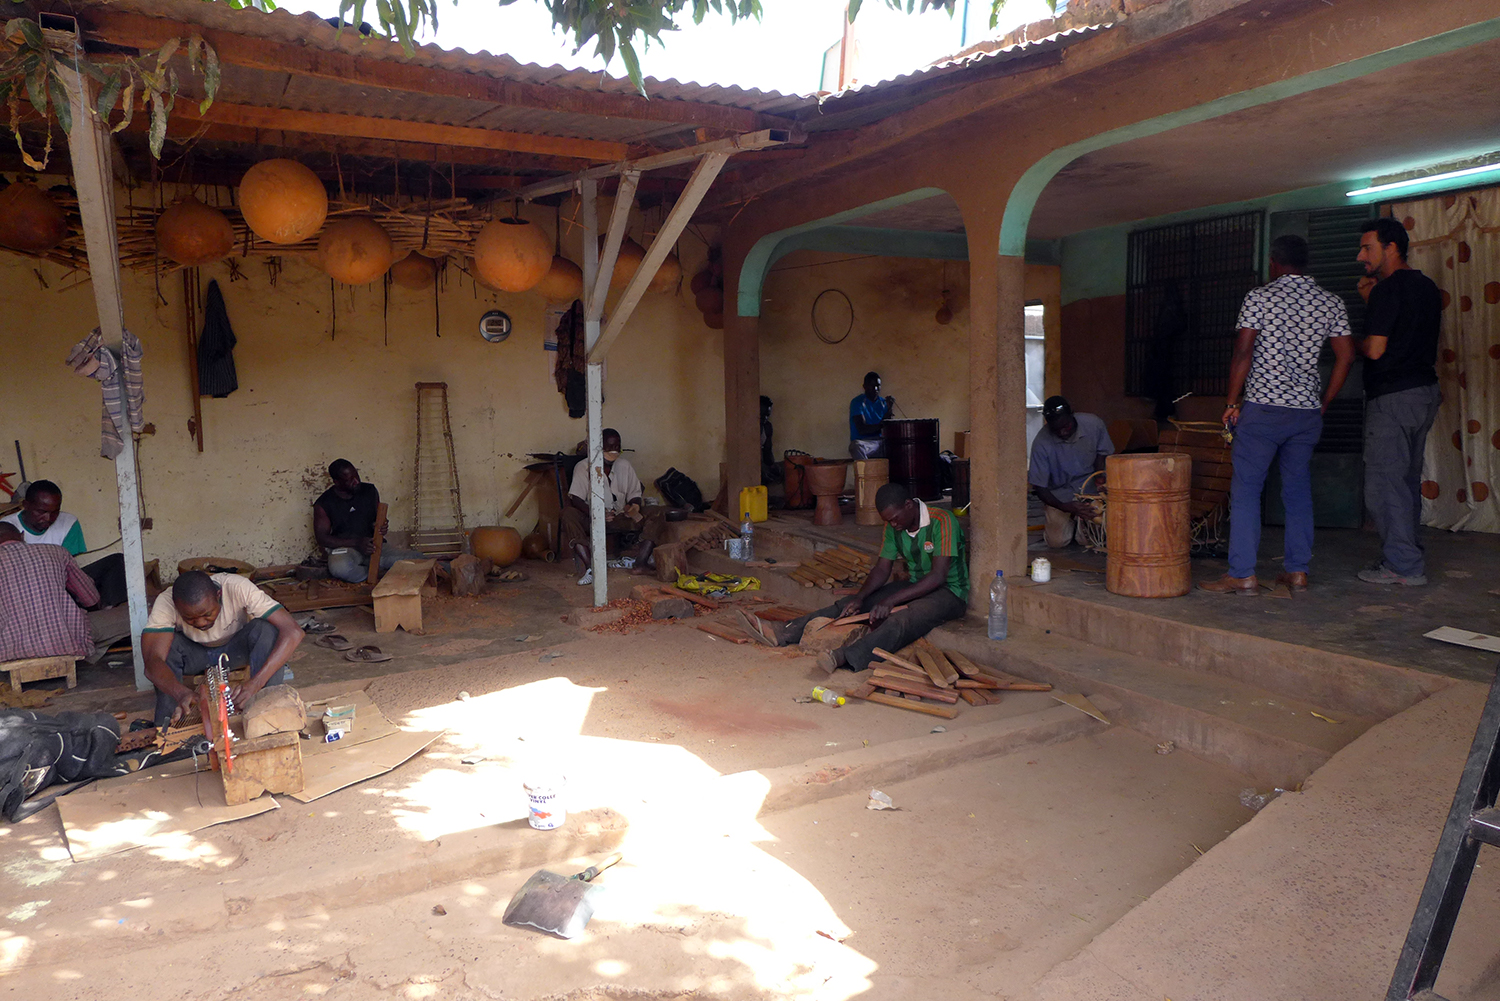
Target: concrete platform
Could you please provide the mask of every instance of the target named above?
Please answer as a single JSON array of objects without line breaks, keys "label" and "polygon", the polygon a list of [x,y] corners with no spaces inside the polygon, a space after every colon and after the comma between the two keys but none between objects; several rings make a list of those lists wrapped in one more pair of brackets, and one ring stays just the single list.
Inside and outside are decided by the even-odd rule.
[{"label": "concrete platform", "polygon": [[[1040,982],[1035,1001],[1264,1001],[1269,998],[1316,998],[1322,1001],[1363,1001],[1383,997],[1429,867],[1486,694],[1486,687],[1462,682],[1370,730],[1332,758],[1297,794],[1284,795]],[[1500,955],[1493,932],[1500,919],[1500,851],[1483,850],[1437,988],[1449,1001],[1489,1001],[1500,996]]]}]

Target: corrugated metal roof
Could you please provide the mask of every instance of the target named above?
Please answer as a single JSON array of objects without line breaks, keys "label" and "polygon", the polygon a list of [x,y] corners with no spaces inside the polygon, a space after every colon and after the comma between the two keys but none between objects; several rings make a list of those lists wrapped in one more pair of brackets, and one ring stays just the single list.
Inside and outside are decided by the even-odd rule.
[{"label": "corrugated metal roof", "polygon": [[[559,66],[521,63],[507,54],[442,48],[434,44],[418,45],[409,56],[399,44],[335,29],[314,13],[295,14],[283,9],[269,13],[194,0],[91,0],[92,6],[164,18],[280,42],[520,82],[621,95],[637,93],[630,80],[604,72]],[[733,107],[769,115],[817,119],[836,110],[839,103],[854,98],[866,99],[884,92],[906,92],[913,85],[1055,50],[1112,26],[1107,24],[1074,28],[990,50],[983,43],[917,71],[888,80],[855,88],[820,101],[816,95],[795,95],[742,87],[644,78],[646,92],[653,100],[684,101]],[[456,108],[454,99],[434,97],[428,102],[409,94],[393,117],[547,134],[584,136],[629,141],[643,134],[620,124],[614,134],[601,132],[601,117],[575,116],[581,121],[569,123],[559,113],[500,108],[485,102],[467,102],[476,108]],[[348,110],[333,97],[338,89],[321,80],[300,92],[297,106],[302,110]],[[235,76],[233,94],[249,83]],[[285,94],[267,103],[287,105]],[[382,110],[388,104],[390,92],[382,92]],[[464,110],[473,111],[472,119],[461,117]]]}]

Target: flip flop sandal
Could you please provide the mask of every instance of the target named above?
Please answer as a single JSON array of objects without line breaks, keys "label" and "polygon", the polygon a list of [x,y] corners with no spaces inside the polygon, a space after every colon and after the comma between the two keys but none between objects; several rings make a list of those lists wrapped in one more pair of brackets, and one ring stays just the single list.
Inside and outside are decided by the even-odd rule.
[{"label": "flip flop sandal", "polygon": [[333,632],[337,627],[335,624],[319,619],[312,619],[300,624],[304,632],[315,634],[321,634]]},{"label": "flip flop sandal", "polygon": [[503,583],[510,583],[523,581],[528,579],[526,574],[518,570],[506,570],[493,579]]},{"label": "flip flop sandal", "polygon": [[356,649],[352,649],[344,654],[344,659],[353,662],[383,662],[393,660],[392,655],[384,653],[377,646],[362,646]]},{"label": "flip flop sandal", "polygon": [[348,651],[354,649],[354,644],[345,637],[336,633],[321,636],[314,640],[314,645],[337,651]]},{"label": "flip flop sandal", "polygon": [[778,644],[768,637],[762,626],[761,620],[757,616],[742,609],[734,609],[740,620],[743,628],[749,633],[752,639],[765,646],[777,646]]}]

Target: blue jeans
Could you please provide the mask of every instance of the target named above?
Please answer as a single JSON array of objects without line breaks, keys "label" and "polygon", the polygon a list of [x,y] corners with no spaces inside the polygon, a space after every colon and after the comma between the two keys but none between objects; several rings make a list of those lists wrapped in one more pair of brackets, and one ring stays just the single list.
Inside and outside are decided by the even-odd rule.
[{"label": "blue jeans", "polygon": [[1261,531],[1261,497],[1272,460],[1279,458],[1285,519],[1284,567],[1287,572],[1306,572],[1311,557],[1314,529],[1310,464],[1314,447],[1321,436],[1323,423],[1320,409],[1306,410],[1245,403],[1235,433],[1232,449],[1233,472],[1230,496],[1229,576],[1244,578],[1255,574]]},{"label": "blue jeans", "polygon": [[[328,551],[328,569],[330,576],[346,582],[363,583],[368,579],[369,556],[352,547],[344,547]],[[405,550],[384,544],[381,551],[380,568],[381,574],[389,570],[398,560],[419,560],[428,558],[423,553],[413,550]]]},{"label": "blue jeans", "polygon": [[1377,396],[1367,402],[1365,421],[1365,502],[1382,539],[1384,565],[1397,574],[1410,578],[1425,575],[1425,556],[1418,537],[1422,514],[1421,479],[1426,441],[1443,398],[1437,384]]}]

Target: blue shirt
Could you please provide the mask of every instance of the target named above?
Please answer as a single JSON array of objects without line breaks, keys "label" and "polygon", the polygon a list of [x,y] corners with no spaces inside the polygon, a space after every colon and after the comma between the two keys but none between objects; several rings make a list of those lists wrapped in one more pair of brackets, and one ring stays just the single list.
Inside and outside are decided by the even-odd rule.
[{"label": "blue shirt", "polygon": [[852,400],[849,408],[850,422],[850,440],[877,440],[881,438],[881,434],[869,435],[861,433],[858,426],[858,420],[867,425],[878,425],[889,416],[890,406],[884,398],[871,399],[863,393]]},{"label": "blue shirt", "polygon": [[1044,424],[1033,440],[1028,481],[1033,486],[1049,490],[1061,502],[1071,501],[1088,477],[1094,472],[1097,457],[1113,454],[1114,449],[1104,422],[1094,414],[1076,413],[1077,430],[1070,439],[1061,439]]}]

